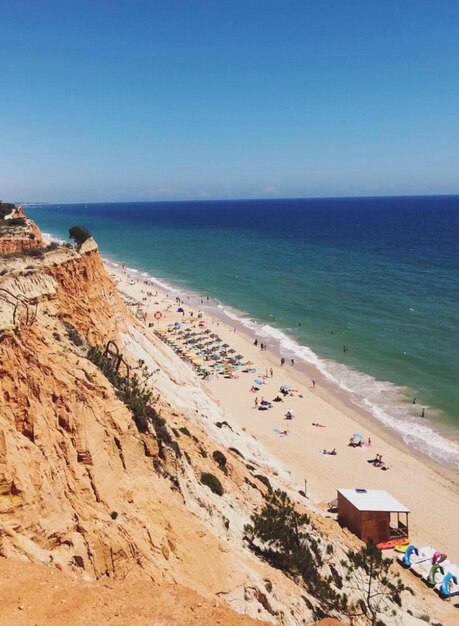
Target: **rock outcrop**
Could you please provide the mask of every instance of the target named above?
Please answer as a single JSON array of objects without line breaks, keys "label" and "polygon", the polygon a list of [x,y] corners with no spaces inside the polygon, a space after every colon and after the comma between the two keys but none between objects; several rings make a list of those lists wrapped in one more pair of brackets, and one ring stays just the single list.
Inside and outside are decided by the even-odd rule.
[{"label": "rock outcrop", "polygon": [[15,254],[23,252],[31,249],[43,247],[43,241],[40,230],[34,222],[27,218],[22,208],[13,205],[0,202],[0,254]]}]

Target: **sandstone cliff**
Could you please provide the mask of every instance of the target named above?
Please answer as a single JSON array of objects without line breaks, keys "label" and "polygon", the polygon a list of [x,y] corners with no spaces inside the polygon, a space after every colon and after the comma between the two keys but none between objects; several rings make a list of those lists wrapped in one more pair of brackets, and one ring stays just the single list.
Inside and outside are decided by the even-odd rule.
[{"label": "sandstone cliff", "polygon": [[[288,490],[295,498],[295,489],[283,467],[276,467],[256,441],[242,433],[222,426],[226,417],[206,394],[194,372],[132,316],[122,302],[114,284],[103,268],[94,240],[89,239],[79,248],[62,246],[41,252],[37,257],[18,256],[3,258],[0,275],[0,516],[0,555],[6,558],[0,572],[17,559],[62,570],[88,589],[100,589],[109,604],[117,593],[124,621],[116,620],[115,609],[109,623],[145,623],[141,617],[126,618],[127,602],[119,597],[130,588],[142,595],[155,594],[171,610],[168,623],[195,623],[201,605],[224,624],[246,623],[228,609],[273,623],[294,625],[313,622],[319,603],[279,570],[258,559],[243,545],[243,529],[254,510],[262,505],[267,476],[272,485]],[[102,371],[87,358],[87,345],[105,345],[108,340],[115,342],[126,364],[135,369],[140,360],[155,374],[149,382],[155,395],[155,407],[166,425],[140,432],[128,408]],[[357,545],[351,535],[308,504],[318,538],[332,547],[338,561],[347,545]],[[221,498],[200,482],[201,471],[217,474],[225,491]],[[8,623],[32,623],[22,619],[22,609],[12,606]],[[225,471],[219,466],[215,452],[225,455]],[[9,587],[0,585],[0,602]],[[324,562],[324,576],[331,573],[330,565]],[[25,580],[33,570],[23,570]],[[100,581],[109,581],[108,592]],[[184,600],[177,604],[177,591]]]}]

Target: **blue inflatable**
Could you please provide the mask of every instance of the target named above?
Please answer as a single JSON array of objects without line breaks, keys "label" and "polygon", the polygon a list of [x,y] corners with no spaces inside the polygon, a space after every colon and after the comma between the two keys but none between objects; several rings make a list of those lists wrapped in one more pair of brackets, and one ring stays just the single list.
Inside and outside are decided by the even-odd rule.
[{"label": "blue inflatable", "polygon": [[451,580],[456,586],[458,583],[456,576],[449,572],[448,572],[444,578],[441,584],[441,594],[446,597],[451,595],[449,588],[449,584]]},{"label": "blue inflatable", "polygon": [[417,555],[419,554],[418,550],[413,544],[409,545],[403,557],[403,563],[404,567],[410,567],[411,563],[411,556],[413,552]]}]

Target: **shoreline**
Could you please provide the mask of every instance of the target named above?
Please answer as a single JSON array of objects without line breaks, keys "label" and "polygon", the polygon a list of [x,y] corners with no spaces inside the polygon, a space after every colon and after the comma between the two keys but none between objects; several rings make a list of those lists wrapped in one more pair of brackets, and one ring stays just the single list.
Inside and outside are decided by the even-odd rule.
[{"label": "shoreline", "polygon": [[[255,397],[249,392],[253,376],[242,374],[229,380],[223,377],[201,383],[205,391],[225,412],[229,421],[259,441],[271,456],[283,464],[297,484],[303,485],[307,479],[307,495],[315,504],[325,503],[335,498],[337,488],[384,488],[412,509],[411,538],[419,545],[432,544],[450,554],[452,559],[459,560],[459,550],[455,541],[455,520],[459,517],[458,478],[454,472],[406,445],[398,435],[355,405],[345,392],[339,393],[316,371],[306,363],[280,366],[277,352],[273,348],[263,351],[253,345],[253,337],[241,321],[225,319],[224,308],[213,307],[214,302],[193,294],[198,301],[197,305],[181,295],[187,318],[177,311],[176,296],[184,291],[169,285],[165,286],[145,273],[131,271],[104,258],[107,270],[117,282],[119,290],[143,306],[149,301],[150,313],[155,308],[163,313],[159,326],[164,330],[177,321],[186,320],[186,327],[197,328],[197,311],[201,311],[209,329],[216,333],[228,344],[254,363],[259,377],[264,370],[273,369],[274,374],[258,392],[258,400],[263,395],[271,401],[281,384],[288,384],[299,391],[271,410],[260,412],[253,405]],[[355,432],[361,432],[373,442],[371,448],[354,449],[348,446],[349,437]],[[381,453],[390,471],[383,472],[365,461]],[[282,415],[291,406],[296,418],[290,422],[283,421]],[[321,454],[322,449],[337,449],[338,455],[333,457]],[[276,432],[285,427],[289,430],[288,436],[280,437]],[[146,298],[147,291],[158,293],[155,298]],[[324,428],[311,427],[314,422],[324,424]],[[438,524],[438,511],[442,511],[442,524]],[[314,390],[311,384],[312,377],[317,382]]]},{"label": "shoreline", "polygon": [[[393,425],[386,423],[374,413],[374,409],[379,409],[374,404],[367,408],[360,401],[359,394],[340,385],[339,381],[332,379],[322,372],[320,368],[308,360],[281,348],[280,344],[284,340],[297,345],[292,349],[307,350],[320,362],[332,362],[359,375],[368,376],[372,382],[394,385],[388,381],[381,381],[332,359],[323,359],[310,350],[307,346],[303,346],[280,330],[270,327],[276,333],[282,336],[282,340],[269,336],[269,351],[279,358],[281,355],[289,359],[291,355],[295,356],[295,368],[302,371],[311,379],[321,382],[321,390],[327,394],[328,401],[335,401],[353,413],[358,419],[391,439],[392,443],[402,449],[416,455],[425,462],[440,470],[449,474],[453,479],[459,475],[459,433],[451,436],[446,425],[429,419],[415,418],[414,422],[404,422],[403,418],[391,417]],[[148,280],[161,291],[188,298],[189,306],[200,308],[209,315],[217,318],[223,323],[237,328],[253,341],[255,337],[259,338],[262,331],[268,324],[254,320],[250,315],[238,310],[231,305],[226,305],[215,298],[206,294],[202,296],[185,285],[181,286],[176,284],[167,282],[139,269],[126,267],[127,274],[134,279]],[[122,262],[105,257],[102,261],[115,270],[121,268]],[[415,443],[429,441],[430,451],[421,449]],[[414,436],[415,442],[406,442],[404,436]],[[455,458],[443,461],[439,458],[444,454]],[[414,435],[410,431],[410,427],[420,430]],[[443,449],[449,445],[456,448],[452,450]],[[261,337],[261,341],[266,341],[266,337]]]},{"label": "shoreline", "polygon": [[[321,380],[321,387],[327,389],[331,398],[336,397],[347,410],[357,413],[360,420],[366,420],[387,437],[391,437],[396,445],[415,454],[434,467],[438,467],[452,476],[459,476],[459,432],[453,431],[455,424],[429,418],[438,412],[435,407],[428,407],[429,414],[425,419],[410,411],[411,406],[405,389],[387,380],[380,380],[360,370],[333,359],[321,357],[294,338],[266,322],[256,320],[249,314],[232,305],[228,305],[215,298],[204,289],[204,296],[186,285],[159,278],[141,269],[125,266],[127,271],[133,278],[150,280],[158,289],[166,292],[184,296],[190,295],[190,305],[200,307],[209,314],[220,319],[224,324],[235,325],[249,337],[256,338],[267,328],[269,333],[270,351],[279,356],[283,352],[283,356],[294,356],[297,368],[302,370],[312,378]],[[110,267],[116,269],[123,265],[123,260],[108,253],[103,260]],[[335,367],[343,369],[345,378],[349,373],[355,376],[351,383],[357,379],[358,388],[349,387],[347,379],[336,375]],[[379,399],[377,385],[389,388],[383,390],[386,398],[390,396],[390,406],[382,396],[382,402],[378,404]],[[51,239],[62,240],[49,233],[43,233]],[[326,370],[330,365],[333,369],[331,373]],[[366,386],[373,394],[367,395]],[[199,306],[199,300],[204,298],[204,302]],[[305,351],[305,355],[295,353]],[[285,343],[290,344],[286,349]]]}]

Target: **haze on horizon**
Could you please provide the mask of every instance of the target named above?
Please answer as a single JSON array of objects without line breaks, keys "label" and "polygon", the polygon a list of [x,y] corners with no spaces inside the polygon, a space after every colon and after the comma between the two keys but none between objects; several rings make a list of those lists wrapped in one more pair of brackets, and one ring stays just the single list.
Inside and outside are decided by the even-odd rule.
[{"label": "haze on horizon", "polygon": [[5,200],[53,202],[298,197],[459,193],[459,3],[453,0],[429,1],[304,0],[237,0],[222,2],[207,0],[105,0],[72,2],[20,0],[0,3],[2,96],[0,102],[0,198]]}]

